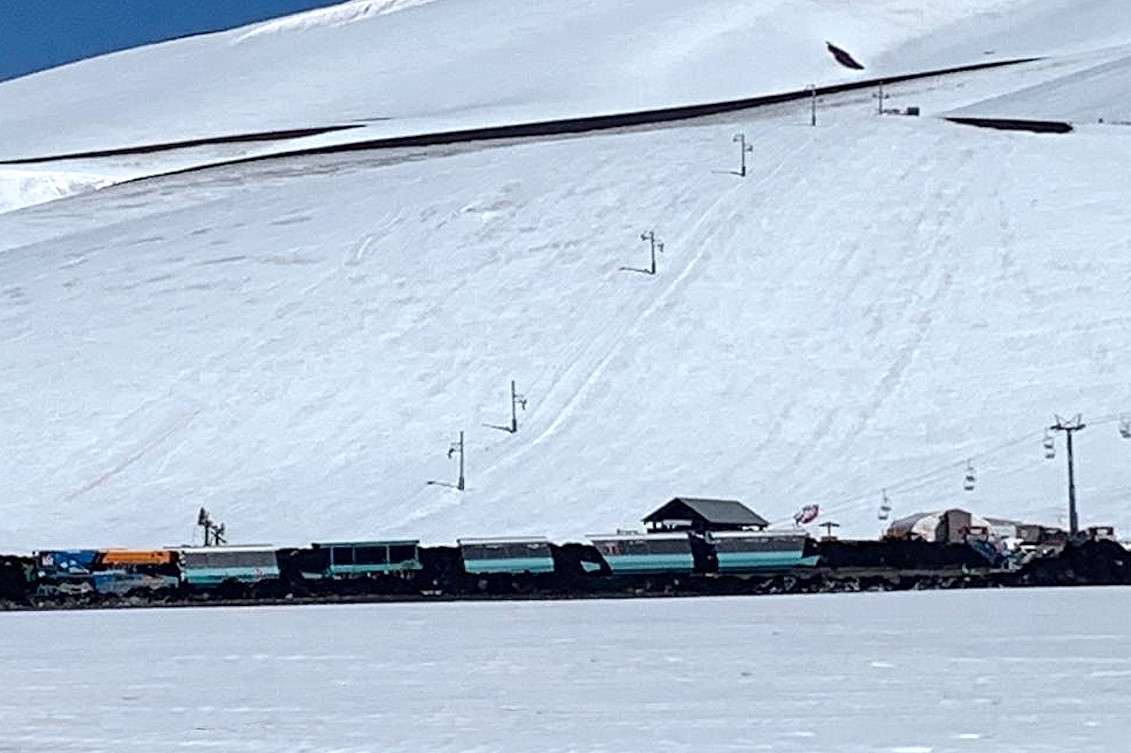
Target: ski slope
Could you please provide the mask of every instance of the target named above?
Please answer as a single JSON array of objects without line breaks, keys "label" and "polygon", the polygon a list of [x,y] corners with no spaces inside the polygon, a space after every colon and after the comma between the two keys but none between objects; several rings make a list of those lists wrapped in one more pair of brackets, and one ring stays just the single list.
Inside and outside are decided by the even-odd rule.
[{"label": "ski slope", "polygon": [[[522,0],[359,0],[253,26],[116,53],[0,84],[0,212],[97,186],[216,160],[215,149],[177,150],[145,158],[37,163],[14,170],[3,162],[293,129],[351,125],[358,128],[317,137],[250,144],[222,150],[226,155],[245,156],[409,134],[652,109],[799,90],[812,83],[826,84],[1026,56],[1088,52],[1126,41],[1129,9],[1121,0],[1088,0],[1086,12],[1068,0],[962,0],[933,4],[912,0],[776,0],[753,3],[713,0],[692,4],[663,0],[564,3]],[[863,72],[837,66],[824,48],[826,39],[842,46],[866,64]],[[93,170],[103,181],[81,180]]]},{"label": "ski slope", "polygon": [[[1055,523],[1063,516],[1064,466],[1042,459],[1041,432],[1055,413],[1082,413],[1093,425],[1076,437],[1081,521],[1131,527],[1131,446],[1115,432],[1120,411],[1131,411],[1131,257],[1126,230],[1131,129],[1084,124],[1068,137],[962,128],[935,117],[1012,96],[1041,102],[1040,92],[1127,57],[1123,47],[1101,46],[1027,65],[889,87],[887,107],[921,106],[925,118],[878,117],[868,91],[822,100],[819,127],[810,129],[804,102],[671,127],[538,141],[302,157],[223,167],[112,187],[0,215],[0,550],[96,544],[168,544],[189,540],[197,506],[207,505],[239,541],[291,542],[398,534],[442,542],[475,534],[538,533],[569,540],[631,524],[674,495],[738,497],[768,518],[784,519],[803,504],[818,503],[847,535],[874,536],[881,488],[900,515],[949,505]],[[283,25],[209,37],[222,60],[242,33],[259,42],[345,33],[463,4],[437,0],[351,23]],[[467,490],[460,494],[446,450],[461,430],[467,431]],[[648,264],[640,233],[650,228],[666,243],[655,277],[624,269]],[[530,401],[515,435],[491,427],[508,422],[511,378]],[[1126,102],[1127,79],[1108,76],[1090,92],[1094,102]],[[755,145],[749,178],[735,177],[737,130]],[[978,471],[977,492],[961,491],[968,458]],[[157,63],[136,69],[140,81],[166,72]],[[164,44],[135,54],[169,55]]]},{"label": "ski slope", "polygon": [[1131,88],[1125,84],[1131,77],[1131,51],[1126,55],[1116,55],[1099,64],[1029,87],[962,108],[952,114],[971,117],[1058,121],[1083,124],[1106,124],[1126,127],[1131,125]]}]

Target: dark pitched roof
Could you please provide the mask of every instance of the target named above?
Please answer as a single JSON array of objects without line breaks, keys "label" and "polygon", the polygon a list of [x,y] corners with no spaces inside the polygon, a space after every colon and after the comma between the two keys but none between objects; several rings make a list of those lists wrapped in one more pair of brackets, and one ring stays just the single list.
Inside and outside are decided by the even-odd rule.
[{"label": "dark pitched roof", "polygon": [[682,497],[673,499],[643,519],[645,523],[675,519],[698,518],[715,525],[768,527],[770,523],[737,500],[726,500]]}]

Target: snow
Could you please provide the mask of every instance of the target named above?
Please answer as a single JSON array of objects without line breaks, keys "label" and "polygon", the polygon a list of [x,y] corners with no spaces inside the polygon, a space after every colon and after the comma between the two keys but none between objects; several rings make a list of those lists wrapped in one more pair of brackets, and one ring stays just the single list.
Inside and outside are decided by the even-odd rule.
[{"label": "snow", "polygon": [[770,753],[978,753],[983,751],[1119,753],[1131,734],[1129,609],[1122,590],[1074,589],[589,602],[456,604],[4,614],[5,639],[0,646],[6,681],[0,685],[0,719],[7,745],[19,751],[163,751],[197,747],[236,751],[560,751],[766,751]]},{"label": "snow", "polygon": [[[818,502],[851,533],[872,536],[880,487],[888,487],[899,515],[958,503],[994,515],[1035,515],[1055,523],[1063,495],[1063,467],[1041,459],[1039,430],[1056,411],[1108,417],[1128,404],[1128,374],[1120,355],[1131,347],[1126,295],[1131,275],[1122,221],[1127,165],[1114,130],[1060,138],[978,131],[927,119],[875,118],[857,95],[828,106],[821,129],[804,127],[804,104],[762,120],[489,148],[424,159],[358,154],[239,166],[113,189],[0,218],[0,236],[15,244],[0,254],[5,290],[0,314],[9,343],[0,373],[5,414],[6,545],[64,545],[112,535],[117,543],[171,543],[186,538],[197,504],[208,504],[242,540],[297,540],[396,533],[449,542],[460,536],[530,533],[572,538],[628,525],[673,494],[738,497],[770,518],[786,518],[803,503]],[[1078,437],[1082,519],[1127,526],[1124,493],[1131,477],[1113,424]],[[468,491],[463,494],[424,482],[455,480],[444,451],[460,429],[468,430]],[[654,227],[667,243],[656,278],[618,269],[647,263],[639,232]],[[745,130],[756,144],[752,176],[743,182],[731,174],[734,130]],[[978,495],[960,495],[964,460],[1036,430],[1037,436],[978,461]],[[515,436],[491,428],[509,418],[507,388],[512,377],[531,401]],[[952,462],[957,467],[915,490],[899,484]],[[974,78],[953,83],[954,97],[966,98]],[[892,101],[930,102],[926,88]]]},{"label": "snow", "polygon": [[1131,79],[1131,48],[1125,48],[1128,53],[1095,66],[958,110],[952,114],[972,117],[1062,121],[1072,123],[1103,123],[1126,126],[1131,124],[1131,88],[1125,83]]},{"label": "snow", "polygon": [[286,32],[301,32],[322,26],[339,26],[386,14],[404,10],[436,0],[354,0],[329,7],[315,9],[252,25],[236,38],[236,42],[240,43],[259,35]]},{"label": "snow", "polygon": [[[365,128],[331,135],[325,140],[338,143],[389,136],[608,113],[740,98],[874,76],[883,76],[1028,54],[1091,50],[1131,25],[1124,0],[1092,0],[1088,9],[1096,26],[1066,25],[1053,42],[1026,22],[1053,13],[1078,13],[1076,0],[964,0],[938,4],[911,0],[858,0],[848,7],[838,0],[774,0],[770,2],[643,0],[562,3],[549,0],[433,0],[427,3],[401,1],[347,3],[245,28],[116,53],[0,84],[0,161],[304,127],[362,123]],[[865,72],[847,71],[825,52],[825,40],[835,41],[869,66]],[[162,172],[162,161],[138,166],[135,176]],[[19,207],[10,200],[0,210]]]},{"label": "snow", "polygon": [[[1062,452],[1053,464],[1042,459],[1041,432],[1054,415],[1082,412],[1090,427],[1076,438],[1081,521],[1130,528],[1131,464],[1116,431],[1120,412],[1131,410],[1131,258],[1124,223],[1131,130],[1090,124],[1069,136],[997,133],[942,122],[936,115],[996,108],[1016,97],[1016,109],[1036,112],[1087,81],[1090,104],[1127,102],[1126,49],[1115,46],[1050,57],[1045,62],[888,86],[888,107],[921,106],[924,117],[878,117],[869,91],[823,98],[818,129],[808,127],[807,103],[659,128],[525,142],[267,160],[113,186],[0,215],[0,551],[75,545],[157,545],[187,542],[198,505],[211,508],[237,540],[280,543],[392,535],[449,543],[461,536],[547,534],[559,541],[628,526],[673,495],[736,497],[774,521],[817,502],[845,535],[873,537],[882,488],[898,516],[957,505],[988,515],[1055,522],[1064,517],[1065,478]],[[0,141],[13,155],[307,122],[309,97],[333,97],[346,85],[302,55],[297,45],[332,56],[418,25],[419,36],[461,24],[472,6],[443,0],[343,25],[316,24],[235,43],[220,34],[121,54],[0,85],[0,104],[39,101],[45,110],[0,107]],[[577,66],[551,74],[571,84],[512,102],[540,116],[641,101],[598,63],[625,41],[615,20],[633,4],[533,4],[508,18],[548,33],[556,11],[567,39],[586,39],[591,56],[543,44]],[[9,170],[37,174],[51,197],[57,170],[84,186],[252,154],[281,145],[223,144],[169,153],[35,164]],[[449,115],[419,110],[448,129],[466,123],[468,98],[503,96],[528,68],[505,24],[473,41],[494,51],[442,91],[455,97]],[[681,4],[649,4],[668,39],[699,39],[682,53],[691,68],[719,63],[742,45],[722,44],[722,27],[761,28],[747,13],[705,15],[692,23]],[[267,54],[304,62],[286,77],[293,97],[247,97],[249,120],[223,98],[260,90],[233,72]],[[209,91],[208,107],[187,114],[176,54],[193,54],[232,84]],[[84,120],[82,101],[66,98],[89,77],[115,68],[118,110],[100,104]],[[463,494],[429,481],[454,482],[454,462],[444,456],[461,429],[468,433],[468,490]],[[655,277],[621,269],[648,263],[639,234],[651,228],[667,243]],[[516,435],[493,428],[509,419],[509,380],[531,400]],[[744,181],[731,174],[738,130],[756,146]],[[806,81],[814,71],[785,56],[776,82]],[[700,92],[679,72],[658,102]],[[977,492],[961,492],[967,459],[978,471]],[[941,25],[959,17],[935,5],[926,19]],[[36,114],[55,110],[58,129],[37,128]],[[470,76],[496,65],[497,88]],[[894,16],[900,4],[875,1],[865,7]],[[758,7],[773,13],[799,13],[797,4]]]},{"label": "snow", "polygon": [[71,170],[34,170],[0,167],[0,209],[26,207],[48,202],[76,194],[96,190],[115,183],[112,178],[107,177],[105,169],[100,169],[92,174]]}]

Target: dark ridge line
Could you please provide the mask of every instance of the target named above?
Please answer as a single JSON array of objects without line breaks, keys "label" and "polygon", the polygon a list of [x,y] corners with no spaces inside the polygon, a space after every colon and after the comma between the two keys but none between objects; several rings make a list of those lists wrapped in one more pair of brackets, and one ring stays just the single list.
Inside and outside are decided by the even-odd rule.
[{"label": "dark ridge line", "polygon": [[[807,89],[743,99],[609,115],[591,116],[529,123],[390,137],[252,156],[199,165],[122,181],[114,185],[123,185],[228,166],[286,158],[412,147],[440,146],[461,143],[567,135],[612,130],[627,127],[683,121],[800,100],[813,96],[812,91]],[[873,87],[881,83],[890,84],[968,72],[1018,65],[1043,60],[1042,56],[972,64],[922,72],[843,83],[816,88],[817,95],[829,95]]]},{"label": "dark ridge line", "polygon": [[1068,133],[1074,130],[1072,125],[1066,122],[1012,119],[965,117],[946,117],[947,121],[958,124],[976,127],[1010,131],[1023,131],[1035,133],[1050,133],[1061,134]]},{"label": "dark ridge line", "polygon": [[145,154],[211,145],[295,139],[360,128],[365,126],[360,124],[352,124],[250,133],[144,145],[38,157],[20,158],[12,160],[0,160],[0,165],[20,165],[71,160]]}]

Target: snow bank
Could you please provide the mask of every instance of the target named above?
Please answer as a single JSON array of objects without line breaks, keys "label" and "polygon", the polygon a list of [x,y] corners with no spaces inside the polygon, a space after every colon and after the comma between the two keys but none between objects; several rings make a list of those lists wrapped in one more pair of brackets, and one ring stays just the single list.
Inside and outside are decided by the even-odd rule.
[{"label": "snow bank", "polygon": [[104,187],[113,183],[113,180],[101,175],[61,171],[16,169],[0,167],[0,213],[6,212],[47,202]]}]

